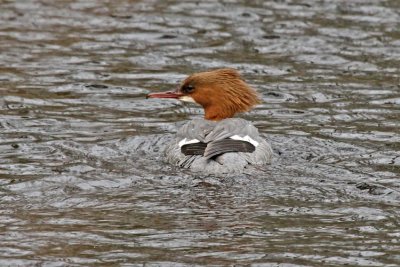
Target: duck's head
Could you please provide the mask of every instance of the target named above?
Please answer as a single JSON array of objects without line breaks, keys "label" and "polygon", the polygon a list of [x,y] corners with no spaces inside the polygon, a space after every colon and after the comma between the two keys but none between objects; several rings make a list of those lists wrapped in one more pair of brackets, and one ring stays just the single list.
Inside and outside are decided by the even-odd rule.
[{"label": "duck's head", "polygon": [[196,73],[186,78],[181,84],[177,91],[173,91],[158,93],[152,93],[146,96],[149,98],[172,98],[187,102],[193,102],[199,104],[204,108],[205,114],[205,119],[217,121],[227,118],[233,117],[236,113],[248,111],[255,105],[261,102],[255,90],[243,81],[239,74],[236,70],[228,68],[220,69]]}]

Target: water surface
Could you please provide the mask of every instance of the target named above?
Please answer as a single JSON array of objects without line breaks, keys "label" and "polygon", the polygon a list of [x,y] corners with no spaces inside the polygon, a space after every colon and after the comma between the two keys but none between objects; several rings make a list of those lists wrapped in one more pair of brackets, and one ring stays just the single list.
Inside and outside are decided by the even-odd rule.
[{"label": "water surface", "polygon": [[[400,65],[400,6],[397,0],[295,1],[164,1],[99,1],[47,0],[12,1],[2,0],[0,7],[0,265],[79,266],[141,265],[152,266],[234,265],[271,266],[400,266]],[[145,99],[146,93],[177,88],[180,80],[194,72],[219,67],[234,67],[262,94],[263,104],[242,117],[253,122],[270,142],[276,155],[273,164],[245,174],[222,177],[193,173],[170,166],[163,161],[162,149],[184,122],[203,115],[198,107],[167,100]]]}]

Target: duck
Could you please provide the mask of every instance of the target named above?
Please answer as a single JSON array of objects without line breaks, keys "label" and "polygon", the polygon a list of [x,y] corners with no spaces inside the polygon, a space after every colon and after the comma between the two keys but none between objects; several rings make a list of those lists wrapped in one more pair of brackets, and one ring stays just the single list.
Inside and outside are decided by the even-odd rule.
[{"label": "duck", "polygon": [[164,92],[149,93],[145,98],[175,99],[200,105],[204,110],[204,118],[196,118],[188,122],[179,129],[171,142],[166,146],[165,153],[166,161],[173,165],[191,170],[195,172],[212,173],[242,173],[253,166],[258,166],[271,163],[273,156],[273,151],[269,143],[259,133],[258,129],[250,122],[242,118],[233,117],[237,114],[249,111],[256,105],[261,103],[260,97],[254,89],[245,82],[237,70],[230,68],[223,68],[194,73],[183,80],[177,90]]}]

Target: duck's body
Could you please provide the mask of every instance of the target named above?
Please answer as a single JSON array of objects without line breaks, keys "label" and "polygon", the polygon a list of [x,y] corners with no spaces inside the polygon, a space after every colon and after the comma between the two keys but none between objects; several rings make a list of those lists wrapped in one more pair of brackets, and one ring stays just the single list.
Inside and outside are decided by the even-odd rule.
[{"label": "duck's body", "polygon": [[199,73],[188,77],[177,92],[154,93],[147,96],[154,98],[175,98],[183,101],[194,102],[202,105],[205,111],[205,119],[196,119],[189,122],[179,130],[174,141],[166,149],[166,155],[167,161],[177,166],[207,173],[222,173],[241,172],[249,165],[262,165],[270,162],[273,154],[271,147],[259,134],[257,128],[245,119],[231,118],[235,113],[246,111],[259,102],[257,95],[240,77],[236,71],[231,69],[222,69]]},{"label": "duck's body", "polygon": [[[182,127],[178,132],[173,143],[168,146],[166,150],[166,155],[167,161],[174,165],[184,168],[189,168],[195,171],[211,173],[221,173],[242,172],[249,164],[254,165],[262,165],[270,162],[272,154],[271,146],[260,136],[257,129],[249,122],[243,119],[237,118],[229,118],[216,122],[203,119],[196,119],[189,122]],[[193,149],[185,156],[185,146],[188,151],[192,145]],[[252,150],[253,146],[255,151],[249,152],[239,152]],[[196,154],[197,151],[204,153]]]}]

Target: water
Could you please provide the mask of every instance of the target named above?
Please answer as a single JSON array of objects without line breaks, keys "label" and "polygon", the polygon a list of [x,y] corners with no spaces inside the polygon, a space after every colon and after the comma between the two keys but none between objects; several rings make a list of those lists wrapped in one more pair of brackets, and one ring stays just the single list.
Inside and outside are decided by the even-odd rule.
[{"label": "water", "polygon": [[[250,265],[256,266],[400,266],[400,145],[400,31],[400,6],[397,0],[305,1],[184,1],[49,1],[5,1],[0,4],[0,265],[75,266],[145,265],[152,266]],[[201,175],[178,169],[163,162],[161,151],[183,122],[202,115],[199,107],[166,100],[146,100],[145,95],[150,92],[174,89],[182,78],[191,73],[217,67],[235,67],[261,93],[264,102],[253,111],[240,117],[253,121],[273,146],[276,156],[273,164],[241,175],[221,177]]]}]

